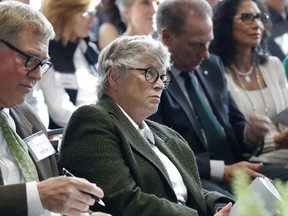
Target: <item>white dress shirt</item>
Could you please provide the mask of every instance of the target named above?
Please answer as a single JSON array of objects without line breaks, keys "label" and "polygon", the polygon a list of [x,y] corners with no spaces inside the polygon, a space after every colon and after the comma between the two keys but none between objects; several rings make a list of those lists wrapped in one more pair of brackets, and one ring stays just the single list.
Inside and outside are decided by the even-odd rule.
[{"label": "white dress shirt", "polygon": [[[90,104],[95,102],[98,100],[96,86],[98,78],[92,73],[89,65],[84,55],[87,49],[87,44],[82,39],[78,45],[73,56],[73,60],[75,68],[75,74],[61,73],[57,71],[52,67],[42,78],[39,82],[39,84],[44,94],[46,104],[47,104],[49,113],[54,122],[61,127],[65,126],[70,118],[73,112],[79,107],[86,104]],[[68,94],[65,89],[66,88],[73,89],[77,90],[77,96],[75,105],[71,102]]]},{"label": "white dress shirt", "polygon": [[153,150],[159,158],[163,164],[168,174],[170,180],[172,184],[173,189],[176,195],[179,202],[180,203],[186,202],[187,200],[187,189],[185,185],[182,177],[180,173],[174,164],[170,161],[168,157],[161,152],[155,144],[155,142],[153,134],[148,126],[145,121],[142,122],[141,127],[141,128],[136,124],[124,110],[118,105],[119,106],[121,110],[133,125],[139,132],[147,141],[147,143]]}]

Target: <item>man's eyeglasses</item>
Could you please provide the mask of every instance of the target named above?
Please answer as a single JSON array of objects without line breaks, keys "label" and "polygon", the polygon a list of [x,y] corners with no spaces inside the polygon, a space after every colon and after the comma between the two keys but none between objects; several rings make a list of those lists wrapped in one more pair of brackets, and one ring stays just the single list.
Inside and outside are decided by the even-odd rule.
[{"label": "man's eyeglasses", "polygon": [[147,82],[152,84],[156,83],[159,78],[163,82],[164,86],[164,88],[167,88],[169,86],[170,80],[170,76],[167,74],[160,75],[158,71],[156,69],[152,68],[146,68],[148,69],[140,68],[129,68],[129,70],[133,70],[144,71],[145,78]]},{"label": "man's eyeglasses", "polygon": [[265,13],[264,14],[258,13],[255,15],[251,13],[244,13],[234,16],[234,19],[240,19],[243,23],[248,24],[252,24],[255,19],[261,20],[260,21],[264,24],[266,24],[269,20],[269,15]]},{"label": "man's eyeglasses", "polygon": [[50,61],[46,60],[47,61],[42,61],[38,58],[27,54],[25,53],[8,42],[4,41],[5,40],[0,39],[0,41],[6,45],[7,47],[25,57],[26,58],[25,67],[29,72],[33,71],[34,70],[40,66],[42,75],[43,74],[45,73],[52,67],[52,63]]}]

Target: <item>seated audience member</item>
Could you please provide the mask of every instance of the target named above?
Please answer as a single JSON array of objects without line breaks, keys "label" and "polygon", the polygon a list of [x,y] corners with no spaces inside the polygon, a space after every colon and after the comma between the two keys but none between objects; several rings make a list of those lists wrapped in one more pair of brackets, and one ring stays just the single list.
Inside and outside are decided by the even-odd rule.
[{"label": "seated audience member", "polygon": [[115,0],[115,4],[116,4],[120,12],[122,19],[126,25],[126,31],[122,34],[127,36],[138,35],[145,35],[152,36],[156,29],[156,22],[155,17],[159,2],[159,0],[146,0],[144,5],[142,0]]},{"label": "seated audience member", "polygon": [[288,1],[286,0],[264,0],[263,2],[265,3],[269,11],[269,15],[271,19],[272,23],[272,26],[270,30],[271,31],[271,35],[268,40],[268,47],[271,54],[271,55],[276,56],[282,61],[288,53],[288,6]]},{"label": "seated audience member", "polygon": [[223,65],[219,58],[214,55],[210,55],[208,50],[210,43],[213,39],[213,32],[212,9],[206,0],[165,0],[159,5],[156,18],[158,32],[160,39],[168,48],[172,55],[171,78],[171,85],[162,94],[157,113],[150,118],[168,126],[180,133],[186,140],[196,155],[199,170],[203,188],[210,190],[215,190],[230,196],[230,184],[233,178],[234,171],[240,169],[245,171],[252,178],[265,175],[272,179],[279,178],[283,180],[288,180],[288,169],[280,167],[258,163],[248,163],[244,157],[246,153],[252,153],[261,146],[261,142],[270,125],[270,121],[266,116],[252,115],[246,120],[234,102],[227,89]]},{"label": "seated audience member", "polygon": [[114,215],[140,216],[161,215],[179,215],[183,216],[194,215],[228,215],[231,205],[229,204],[219,212],[215,214],[215,208],[218,202],[225,203],[231,201],[227,197],[216,192],[209,192],[202,189],[197,167],[193,153],[184,139],[175,131],[165,126],[145,119],[156,112],[162,91],[168,86],[170,80],[166,70],[170,63],[170,55],[166,48],[159,42],[147,36],[123,36],[115,40],[100,52],[98,66],[99,77],[98,92],[99,101],[94,104],[81,107],[74,112],[66,128],[61,147],[60,166],[66,167],[78,176],[84,177],[102,187],[106,194],[104,201],[106,205],[105,211]]},{"label": "seated audience member", "polygon": [[[56,215],[55,211],[66,215],[77,215],[88,210],[90,205],[94,205],[95,201],[88,193],[103,198],[103,192],[100,188],[84,179],[78,178],[73,178],[62,176],[57,178],[58,171],[54,155],[42,155],[30,149],[29,153],[34,153],[38,157],[43,156],[44,159],[37,161],[28,153],[28,144],[23,139],[41,130],[45,134],[45,128],[37,117],[26,103],[22,104],[26,96],[37,81],[41,79],[43,73],[47,72],[51,66],[49,60],[48,50],[49,40],[54,37],[54,32],[52,26],[42,14],[28,5],[14,1],[0,2],[0,57],[1,61],[0,70],[0,138],[1,142],[0,153],[0,214],[4,216],[25,216]],[[41,143],[45,143],[45,135],[35,137],[35,141],[40,138]],[[99,213],[93,213],[94,216],[102,214]],[[47,144],[40,146],[48,148]]]},{"label": "seated audience member", "polygon": [[104,7],[103,2],[109,1],[107,0],[100,0],[98,4],[95,8],[96,12],[95,11],[96,21],[91,27],[91,30],[89,35],[90,41],[92,41],[97,44],[98,44],[98,32],[101,25],[105,22],[106,22],[106,18],[102,8]]},{"label": "seated audience member", "polygon": [[102,0],[102,6],[99,11],[100,14],[105,17],[105,22],[101,24],[99,28],[98,35],[98,46],[100,50],[101,50],[111,42],[125,32],[126,28],[126,26],[122,20],[118,8],[115,3],[115,0]]},{"label": "seated audience member", "polygon": [[43,78],[39,83],[44,95],[45,100],[47,104],[50,117],[50,122],[49,129],[64,127],[67,123],[73,112],[80,106],[85,104],[89,104],[97,100],[96,91],[96,84],[97,80],[96,71],[96,65],[98,58],[98,54],[96,48],[95,43],[90,42],[88,37],[92,24],[96,21],[95,12],[95,7],[96,1],[90,0],[44,0],[41,9],[43,13],[52,24],[56,33],[55,39],[50,42],[49,49],[49,53],[53,66],[49,72]]},{"label": "seated audience member", "polygon": [[[158,7],[158,1],[154,0],[146,0],[145,3],[141,0],[116,0],[115,3],[119,9],[121,18],[124,23],[126,27],[126,30],[117,36],[124,35],[128,36],[137,35],[147,35],[152,36],[156,29],[155,17],[155,13]],[[105,36],[109,34],[106,27],[106,30],[104,30],[104,25],[99,31],[99,41],[102,48],[111,42],[115,37],[110,40],[105,39],[105,44],[101,44],[101,38],[108,38]]]},{"label": "seated audience member", "polygon": [[[288,92],[286,76],[281,62],[277,57],[269,56],[267,48],[266,49],[268,30],[268,15],[261,0],[251,0],[247,1],[239,0],[226,0],[219,3],[215,9],[214,20],[214,39],[210,47],[212,51],[222,59],[226,68],[226,74],[228,89],[242,113],[247,119],[253,113],[257,113],[271,118],[288,107]],[[288,166],[288,128],[284,129],[283,126],[271,125],[269,132],[265,137],[264,141],[264,145],[259,156],[253,156],[250,160]]]}]

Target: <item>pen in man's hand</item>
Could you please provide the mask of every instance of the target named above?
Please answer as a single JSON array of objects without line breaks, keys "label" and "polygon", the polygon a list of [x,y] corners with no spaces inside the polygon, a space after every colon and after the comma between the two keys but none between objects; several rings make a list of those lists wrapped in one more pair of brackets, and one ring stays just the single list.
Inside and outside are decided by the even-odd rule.
[{"label": "pen in man's hand", "polygon": [[[89,193],[85,192],[82,191],[82,192],[87,194],[89,195],[94,199],[95,199],[96,202],[103,206],[105,206],[105,204],[101,199],[94,195]],[[75,176],[66,169],[64,167],[62,170],[63,175],[68,176],[75,177],[77,176]]]}]

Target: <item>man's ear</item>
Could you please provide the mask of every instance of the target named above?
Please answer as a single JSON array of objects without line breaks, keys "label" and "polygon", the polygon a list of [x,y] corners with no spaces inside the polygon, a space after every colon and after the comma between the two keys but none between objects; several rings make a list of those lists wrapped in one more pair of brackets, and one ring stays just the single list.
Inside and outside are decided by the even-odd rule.
[{"label": "man's ear", "polygon": [[108,70],[107,74],[108,78],[109,85],[110,85],[112,89],[117,88],[118,84],[118,78],[116,78],[117,69],[114,67],[110,67]]},{"label": "man's ear", "polygon": [[167,45],[165,46],[169,47],[171,40],[171,34],[170,30],[166,27],[164,27],[163,29],[162,27],[161,34],[161,39],[164,45]]}]

